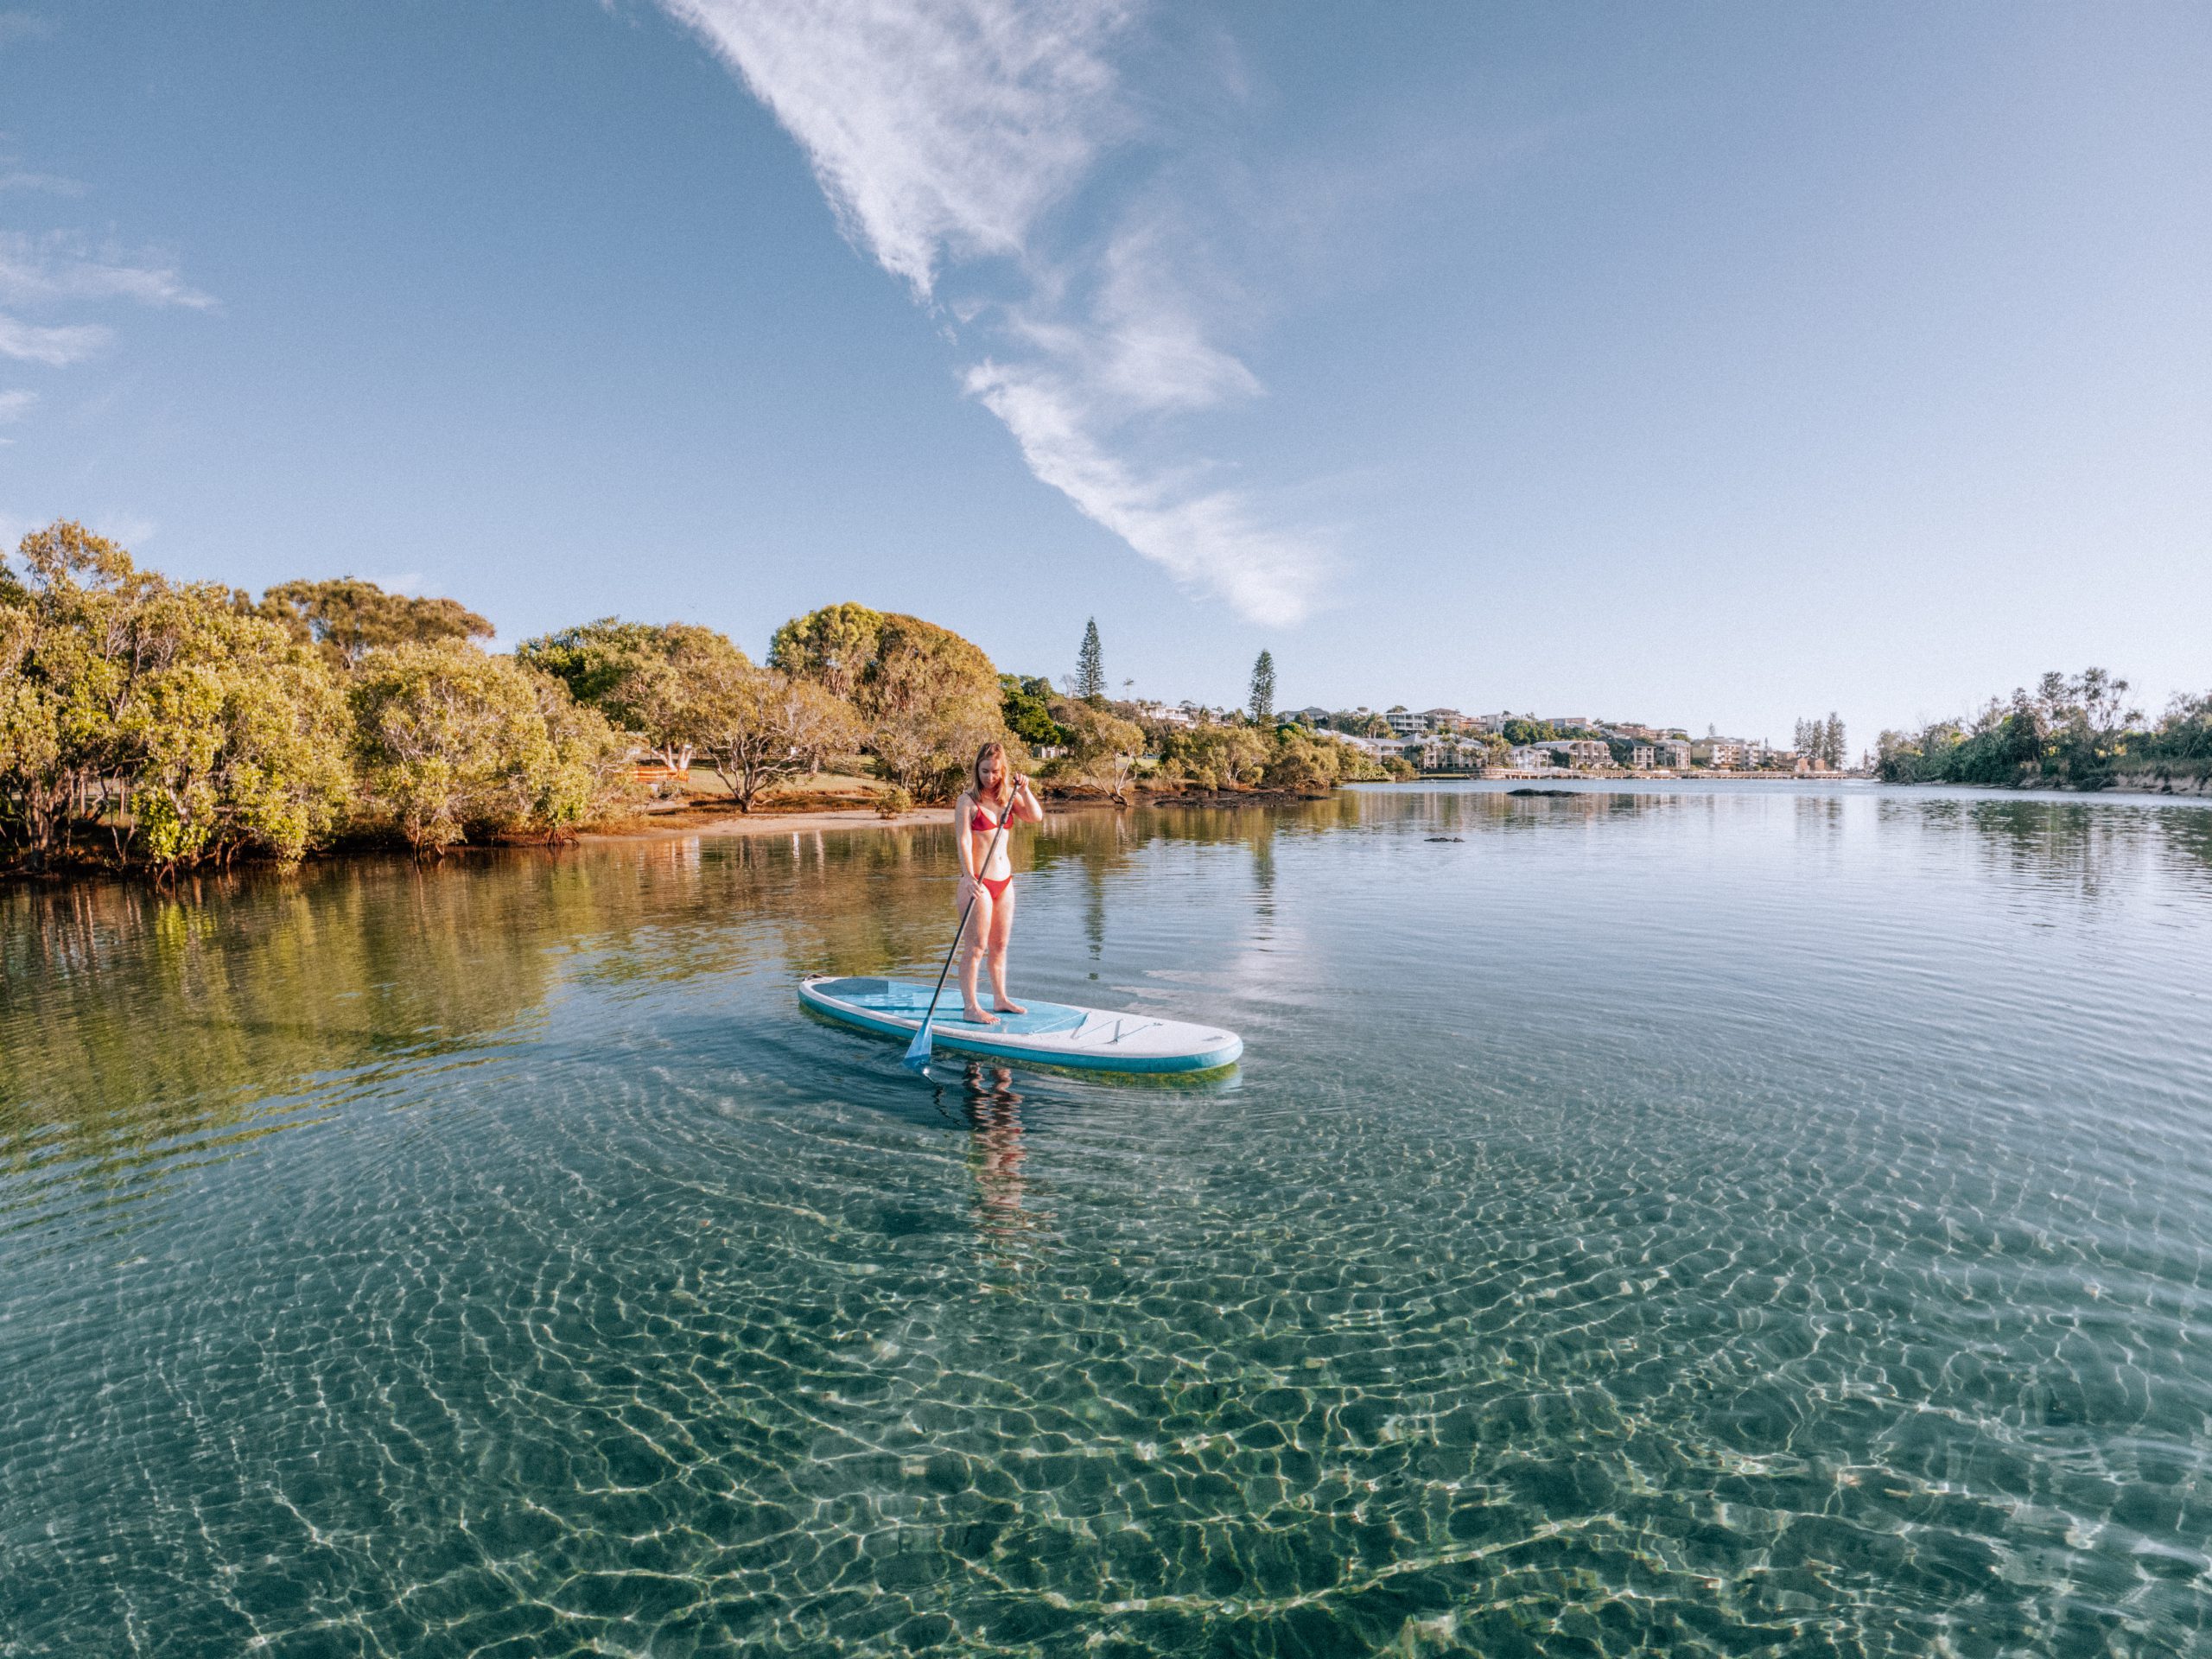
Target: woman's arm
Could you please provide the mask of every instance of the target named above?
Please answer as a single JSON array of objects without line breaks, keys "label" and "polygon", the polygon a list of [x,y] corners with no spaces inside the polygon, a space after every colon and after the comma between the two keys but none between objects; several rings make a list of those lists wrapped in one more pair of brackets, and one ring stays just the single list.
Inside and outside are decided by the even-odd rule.
[{"label": "woman's arm", "polygon": [[1015,815],[1026,821],[1035,823],[1043,821],[1044,815],[1041,805],[1027,776],[1022,776],[1018,780],[1014,799],[1011,804]]},{"label": "woman's arm", "polygon": [[963,875],[971,880],[975,879],[973,838],[967,828],[970,814],[969,794],[963,792],[957,799],[953,809],[958,859]]}]

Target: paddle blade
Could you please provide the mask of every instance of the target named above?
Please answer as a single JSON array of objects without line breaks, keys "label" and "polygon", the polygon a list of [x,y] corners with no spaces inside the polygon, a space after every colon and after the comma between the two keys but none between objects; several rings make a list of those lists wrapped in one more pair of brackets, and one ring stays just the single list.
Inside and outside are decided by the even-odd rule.
[{"label": "paddle blade", "polygon": [[931,1058],[932,1046],[932,1026],[925,1017],[905,1052],[902,1063],[910,1070],[919,1072],[925,1069]]}]

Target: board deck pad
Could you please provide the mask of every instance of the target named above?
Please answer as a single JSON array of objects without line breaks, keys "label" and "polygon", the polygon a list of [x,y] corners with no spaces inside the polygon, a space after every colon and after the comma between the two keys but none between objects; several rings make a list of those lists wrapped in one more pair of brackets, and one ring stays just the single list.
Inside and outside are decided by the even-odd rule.
[{"label": "board deck pad", "polygon": [[[1242,1052],[1242,1040],[1226,1030],[1137,1014],[1032,1001],[1021,1015],[1002,1015],[995,1025],[974,1025],[963,1018],[957,991],[948,988],[931,1022],[932,1041],[949,1049],[1086,1070],[1161,1072],[1213,1070],[1232,1064]],[[823,977],[803,981],[799,996],[807,1006],[834,1020],[876,1034],[911,1038],[931,1001],[930,985],[874,977]]]}]

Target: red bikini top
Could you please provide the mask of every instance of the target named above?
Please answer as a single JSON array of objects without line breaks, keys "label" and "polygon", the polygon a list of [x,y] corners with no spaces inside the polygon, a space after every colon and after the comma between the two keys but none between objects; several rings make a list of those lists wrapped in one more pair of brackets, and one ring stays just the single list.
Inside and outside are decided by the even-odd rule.
[{"label": "red bikini top", "polygon": [[971,832],[993,832],[1002,827],[1003,819],[995,820],[987,816],[979,804],[971,817],[970,825]]}]

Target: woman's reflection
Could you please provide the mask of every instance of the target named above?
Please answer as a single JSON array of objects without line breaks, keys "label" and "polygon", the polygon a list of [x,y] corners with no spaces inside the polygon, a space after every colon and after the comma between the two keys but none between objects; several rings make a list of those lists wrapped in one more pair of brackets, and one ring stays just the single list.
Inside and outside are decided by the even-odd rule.
[{"label": "woman's reflection", "polygon": [[1021,1115],[1023,1096],[1014,1089],[1011,1070],[969,1059],[962,1076],[962,1107],[971,1134],[969,1163],[976,1187],[975,1218],[978,1243],[987,1260],[1008,1268],[1026,1268],[1033,1265],[1033,1237],[1052,1222],[1051,1212],[1033,1208],[1022,1166],[1027,1154]]}]

